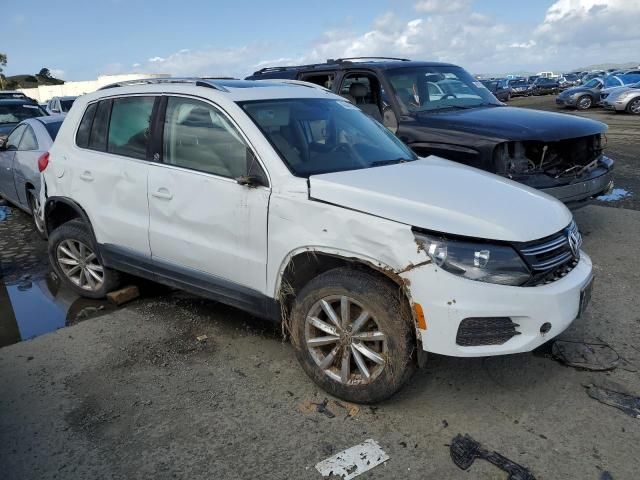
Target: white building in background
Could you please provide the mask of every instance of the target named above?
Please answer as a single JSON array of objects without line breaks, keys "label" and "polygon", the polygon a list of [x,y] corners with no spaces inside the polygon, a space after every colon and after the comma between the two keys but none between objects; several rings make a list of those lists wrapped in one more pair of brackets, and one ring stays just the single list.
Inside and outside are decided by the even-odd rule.
[{"label": "white building in background", "polygon": [[165,74],[156,74],[132,73],[131,74],[105,75],[99,76],[97,80],[81,81],[70,81],[66,82],[62,85],[54,85],[40,86],[36,88],[18,89],[29,97],[34,99],[41,103],[46,102],[53,97],[58,96],[78,96],[95,91],[102,87],[113,83],[146,78],[166,78],[171,75]]}]

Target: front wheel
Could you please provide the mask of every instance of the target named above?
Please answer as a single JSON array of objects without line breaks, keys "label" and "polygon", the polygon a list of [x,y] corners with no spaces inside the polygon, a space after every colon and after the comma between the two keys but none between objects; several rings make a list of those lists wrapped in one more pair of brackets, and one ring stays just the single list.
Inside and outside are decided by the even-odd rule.
[{"label": "front wheel", "polygon": [[627,105],[627,111],[632,114],[639,115],[640,113],[640,98],[637,98],[633,100]]},{"label": "front wheel", "polygon": [[102,298],[117,287],[120,281],[119,273],[103,265],[96,251],[92,236],[87,227],[81,220],[72,220],[55,229],[49,237],[48,252],[50,261],[56,273],[69,287],[80,295],[89,298]]},{"label": "front wheel", "polygon": [[588,95],[584,95],[579,98],[578,99],[576,103],[576,108],[579,110],[586,110],[592,107],[593,102],[592,98]]},{"label": "front wheel", "polygon": [[291,315],[292,338],[298,360],[309,377],[329,393],[344,400],[361,403],[375,403],[390,397],[409,379],[415,367],[412,356],[415,343],[411,317],[408,307],[404,308],[399,289],[368,273],[348,268],[338,268],[324,273],[310,281],[298,294]]}]

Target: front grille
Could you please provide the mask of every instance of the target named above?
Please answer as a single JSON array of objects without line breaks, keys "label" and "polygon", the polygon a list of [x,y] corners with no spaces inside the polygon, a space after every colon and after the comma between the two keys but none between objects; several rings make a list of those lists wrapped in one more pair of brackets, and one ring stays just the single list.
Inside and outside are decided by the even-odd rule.
[{"label": "front grille", "polygon": [[540,240],[519,245],[518,249],[532,271],[532,279],[526,286],[532,286],[548,284],[568,274],[577,264],[579,260],[579,250],[582,244],[582,238],[574,221],[569,226],[556,234]]},{"label": "front grille", "polygon": [[461,346],[502,345],[512,337],[521,334],[516,329],[519,325],[514,323],[509,317],[471,317],[461,321],[457,332],[456,343]]}]

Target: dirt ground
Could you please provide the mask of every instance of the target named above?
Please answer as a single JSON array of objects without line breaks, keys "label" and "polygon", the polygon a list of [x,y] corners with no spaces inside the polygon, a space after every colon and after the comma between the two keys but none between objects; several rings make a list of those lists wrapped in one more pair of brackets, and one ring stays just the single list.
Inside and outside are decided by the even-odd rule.
[{"label": "dirt ground", "polygon": [[[456,434],[464,433],[530,469],[537,479],[599,479],[606,470],[614,480],[637,479],[640,420],[588,397],[585,385],[612,385],[640,396],[640,214],[635,193],[639,191],[637,154],[640,119],[594,111],[582,115],[610,120],[609,151],[618,160],[616,181],[634,195],[621,201],[585,207],[575,214],[595,267],[596,280],[591,307],[562,337],[571,340],[606,342],[623,358],[615,369],[607,372],[580,371],[556,362],[543,350],[533,353],[481,359],[460,359],[433,355],[402,391],[388,401],[372,407],[336,403],[312,384],[295,361],[290,344],[282,339],[279,328],[234,309],[167,289],[156,289],[123,308],[34,339],[0,348],[0,479],[187,479],[321,479],[313,465],[338,452],[370,438],[376,440],[391,459],[359,477],[363,479],[507,479],[504,473],[480,459],[465,473],[451,462],[448,445]],[[23,238],[26,215],[16,212],[0,230],[1,240]],[[514,100],[513,105],[535,105],[555,111],[552,97]],[[30,244],[28,259],[41,259],[45,242]],[[327,411],[317,406],[327,399]],[[5,267],[12,259],[0,257]]]}]

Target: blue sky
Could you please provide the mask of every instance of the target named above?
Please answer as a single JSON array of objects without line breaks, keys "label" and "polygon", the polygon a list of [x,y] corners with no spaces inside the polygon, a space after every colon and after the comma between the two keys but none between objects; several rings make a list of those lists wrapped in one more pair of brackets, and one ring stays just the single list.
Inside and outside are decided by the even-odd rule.
[{"label": "blue sky", "polygon": [[99,74],[141,71],[182,75],[246,75],[261,65],[318,61],[331,57],[358,55],[395,55],[413,58],[452,61],[478,73],[568,68],[609,61],[640,61],[640,28],[640,0],[560,0],[556,1],[450,0],[389,0],[304,2],[300,1],[177,1],[105,0],[99,2],[23,0],[13,5],[3,21],[1,50],[9,55],[5,74],[34,73],[44,66],[70,80],[93,79]]}]

